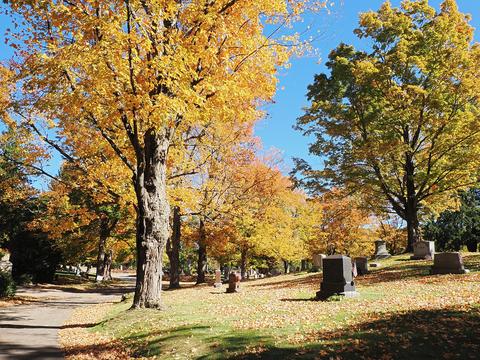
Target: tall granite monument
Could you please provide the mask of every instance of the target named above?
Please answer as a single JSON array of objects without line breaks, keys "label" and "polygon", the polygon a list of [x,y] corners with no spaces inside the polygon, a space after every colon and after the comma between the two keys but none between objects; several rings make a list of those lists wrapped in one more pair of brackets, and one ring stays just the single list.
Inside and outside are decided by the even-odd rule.
[{"label": "tall granite monument", "polygon": [[353,297],[358,295],[355,289],[355,285],[352,272],[352,259],[343,255],[332,255],[323,259],[323,280],[321,284],[320,289],[316,294],[316,298],[320,300],[324,300],[333,295],[340,295],[348,297]]}]

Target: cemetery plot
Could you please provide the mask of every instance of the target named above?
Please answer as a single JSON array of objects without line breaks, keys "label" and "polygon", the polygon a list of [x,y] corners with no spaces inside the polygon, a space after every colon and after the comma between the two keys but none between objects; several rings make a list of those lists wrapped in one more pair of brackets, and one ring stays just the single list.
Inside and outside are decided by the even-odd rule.
[{"label": "cemetery plot", "polygon": [[438,358],[444,355],[454,359],[474,359],[480,350],[478,339],[480,335],[480,255],[466,254],[464,258],[465,267],[471,270],[470,274],[433,276],[429,274],[431,262],[410,261],[407,255],[378,261],[382,267],[369,270],[368,274],[356,279],[356,289],[361,295],[353,298],[334,298],[328,301],[313,301],[322,279],[321,273],[284,275],[241,283],[242,291],[234,296],[213,290],[210,286],[193,286],[164,294],[168,313],[149,310],[126,311],[131,303],[116,304],[109,312],[111,316],[89,331],[99,331],[101,336],[114,334],[113,342],[121,340],[137,356],[156,356],[160,359],[184,358],[227,359],[308,359],[338,357],[344,359],[377,358],[380,353],[387,358]]}]

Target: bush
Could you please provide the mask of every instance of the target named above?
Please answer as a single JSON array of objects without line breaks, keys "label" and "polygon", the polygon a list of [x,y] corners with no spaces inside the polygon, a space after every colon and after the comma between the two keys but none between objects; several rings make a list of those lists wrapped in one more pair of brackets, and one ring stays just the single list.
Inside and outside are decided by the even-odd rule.
[{"label": "bush", "polygon": [[[61,254],[55,247],[53,241],[50,240],[46,234],[25,231],[17,234],[10,242],[10,248],[11,252],[10,259],[12,263],[12,276],[18,282],[26,282],[43,283],[53,282],[56,268],[61,261]],[[30,278],[21,279],[25,274]]]},{"label": "bush", "polygon": [[14,280],[18,286],[25,286],[30,285],[33,283],[33,279],[32,275],[28,274],[22,274],[15,278]]},{"label": "bush", "polygon": [[0,272],[0,298],[11,297],[15,295],[16,291],[16,285],[10,273],[4,272]]}]

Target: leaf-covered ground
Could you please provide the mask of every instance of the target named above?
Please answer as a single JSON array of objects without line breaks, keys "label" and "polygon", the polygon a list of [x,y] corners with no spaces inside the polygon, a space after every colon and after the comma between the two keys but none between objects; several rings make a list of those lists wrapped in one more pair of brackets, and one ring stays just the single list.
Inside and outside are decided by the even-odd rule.
[{"label": "leaf-covered ground", "polygon": [[[403,255],[382,262],[382,267],[366,276],[357,278],[357,289],[361,295],[356,298],[322,302],[312,300],[321,280],[321,274],[295,274],[242,283],[242,293],[226,294],[225,289],[217,290],[210,286],[191,287],[164,292],[165,311],[145,310],[127,311],[131,302],[111,305],[98,314],[94,308],[86,308],[81,311],[94,313],[89,325],[71,328],[70,336],[80,340],[84,336],[91,337],[85,352],[80,346],[64,341],[72,358],[115,358],[115,354],[108,351],[89,357],[88,352],[96,348],[95,338],[101,339],[98,347],[117,349],[124,345],[129,348],[129,357],[154,357],[160,359],[319,359],[327,358],[350,359],[477,359],[480,349],[480,255],[469,254],[464,257],[466,267],[473,271],[465,275],[429,275],[430,261],[410,261]],[[73,336],[81,328],[83,335]],[[79,317],[87,318],[85,313]]]}]

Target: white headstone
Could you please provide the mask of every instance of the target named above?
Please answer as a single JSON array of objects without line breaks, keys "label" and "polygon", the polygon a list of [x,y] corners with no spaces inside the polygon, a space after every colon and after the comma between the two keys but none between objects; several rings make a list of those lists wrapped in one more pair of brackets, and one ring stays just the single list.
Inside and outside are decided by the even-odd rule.
[{"label": "white headstone", "polygon": [[434,258],[435,252],[435,243],[432,241],[418,241],[413,244],[414,254],[411,258],[411,259],[416,260],[430,260]]}]

